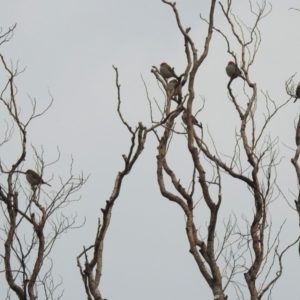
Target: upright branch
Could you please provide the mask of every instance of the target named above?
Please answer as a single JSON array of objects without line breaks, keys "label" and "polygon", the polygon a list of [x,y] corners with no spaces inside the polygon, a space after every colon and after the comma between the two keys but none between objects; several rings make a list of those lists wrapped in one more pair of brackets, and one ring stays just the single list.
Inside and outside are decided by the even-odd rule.
[{"label": "upright branch", "polygon": [[[291,162],[293,165],[294,166],[297,178],[298,194],[297,199],[294,200],[296,210],[298,214],[299,218],[299,227],[300,225],[300,188],[299,190],[300,182],[300,167],[299,163],[300,147],[300,116],[299,116],[295,132],[295,140],[296,148],[294,156],[291,160]],[[298,247],[299,253],[300,256],[300,242]]]},{"label": "upright branch", "polygon": [[[96,236],[93,244],[88,247],[84,247],[84,250],[77,256],[77,265],[78,265],[88,299],[103,300],[103,299],[100,289],[100,285],[102,273],[103,260],[104,242],[108,228],[110,224],[113,206],[120,194],[121,189],[125,176],[130,174],[130,172],[135,163],[140,156],[144,148],[148,132],[147,128],[140,122],[134,130],[125,120],[121,111],[121,91],[119,81],[118,69],[114,67],[116,74],[116,83],[118,98],[118,102],[117,111],[122,122],[129,132],[131,136],[131,143],[127,155],[123,154],[124,164],[123,170],[118,173],[115,179],[113,190],[110,197],[106,202],[105,208],[101,209],[102,213],[102,225],[99,219],[98,223]],[[93,249],[93,253],[90,259],[88,257],[88,251]],[[82,256],[85,261],[83,266],[80,260]]]},{"label": "upright branch", "polygon": [[[232,160],[229,166],[218,156],[213,155],[202,138],[195,136],[195,139],[198,146],[208,159],[214,162],[218,167],[226,172],[234,178],[246,183],[253,196],[255,211],[249,230],[254,258],[250,266],[246,266],[244,275],[251,296],[251,300],[259,300],[262,296],[278,278],[271,280],[271,285],[266,284],[266,280],[264,281],[266,289],[259,290],[256,281],[265,266],[264,261],[270,252],[265,253],[265,231],[267,227],[267,207],[273,194],[275,177],[272,177],[272,171],[276,166],[276,160],[277,154],[275,149],[276,139],[274,141],[267,136],[263,140],[260,146],[259,141],[263,138],[263,133],[269,121],[286,102],[279,107],[268,97],[266,97],[267,116],[263,125],[258,133],[256,132],[257,128],[255,121],[256,105],[258,96],[256,83],[253,83],[250,78],[249,69],[253,63],[261,41],[260,33],[258,26],[259,21],[270,12],[265,13],[265,2],[259,8],[258,14],[254,12],[250,3],[250,10],[256,16],[256,20],[251,28],[242,23],[232,12],[232,1],[228,0],[226,9],[219,1],[222,10],[230,26],[233,35],[240,45],[241,51],[241,68],[245,77],[241,76],[237,63],[237,58],[230,46],[229,40],[225,34],[220,30],[216,29],[226,40],[228,47],[228,52],[234,57],[235,63],[231,61],[226,69],[227,74],[231,77],[228,86],[229,97],[238,113],[240,120],[240,124],[239,128],[240,138],[238,141],[242,141],[242,148],[246,156],[247,160],[250,177],[244,175],[244,171],[236,166],[236,152],[232,156]],[[242,77],[248,84],[252,91],[252,95],[248,97],[247,105],[244,109],[232,92],[231,85],[232,81],[238,77]],[[265,176],[265,182],[261,181],[259,172]],[[249,38],[245,39],[245,34],[243,28],[248,31]],[[271,157],[269,164],[265,163],[266,157]],[[273,111],[270,110],[269,102],[274,106]],[[250,45],[254,45],[251,51]]]},{"label": "upright branch", "polygon": [[[207,35],[205,40],[204,47],[202,54],[198,58],[198,52],[192,39],[189,34],[191,28],[184,29],[182,24],[180,18],[175,2],[172,3],[166,0],[162,0],[162,2],[172,7],[176,19],[177,25],[184,38],[185,51],[187,59],[187,66],[184,75],[184,81],[188,81],[188,88],[189,96],[187,102],[188,119],[191,120],[192,104],[195,96],[194,87],[194,83],[196,74],[199,67],[203,62],[207,56],[209,51],[209,47],[212,36],[214,24],[214,15],[216,0],[211,1],[210,9]],[[192,140],[192,123],[189,123],[188,127],[189,137],[189,145]],[[192,53],[192,61],[191,58],[191,51]],[[188,72],[189,74],[189,80],[188,77]]]},{"label": "upright branch", "polygon": [[[213,200],[209,188],[210,184],[206,177],[206,173],[201,161],[198,149],[193,144],[195,134],[196,136],[194,125],[198,126],[202,130],[200,125],[191,113],[193,101],[195,96],[194,86],[196,74],[200,66],[208,54],[210,42],[212,37],[215,5],[216,1],[211,1],[208,30],[202,54],[198,57],[197,50],[193,41],[189,34],[190,28],[184,30],[176,7],[176,3],[172,3],[163,0],[161,1],[171,6],[174,12],[178,27],[184,38],[186,55],[188,64],[186,70],[186,75],[189,71],[188,84],[187,107],[182,115],[182,119],[187,126],[188,147],[194,167],[192,189],[191,193],[188,193],[186,188],[181,184],[177,176],[168,162],[168,149],[176,119],[181,111],[176,109],[168,119],[162,135],[159,139],[157,161],[157,178],[159,187],[162,195],[170,201],[178,204],[183,211],[186,217],[186,230],[188,239],[190,246],[190,251],[202,275],[211,289],[215,299],[223,300],[228,298],[224,294],[224,290],[222,284],[222,277],[216,260],[214,244],[216,226],[218,213],[222,198],[221,189],[221,177],[219,171],[215,181],[220,190],[216,201]],[[210,210],[210,214],[209,222],[207,240],[199,239],[196,227],[193,213],[196,203],[194,197],[196,176],[199,176],[199,186],[206,204]],[[165,173],[175,190],[174,192],[166,188],[165,177]]]},{"label": "upright branch", "polygon": [[[300,185],[300,168],[299,164],[300,146],[300,116],[299,116],[295,132],[295,143],[297,148],[296,148],[294,157],[291,160],[291,162],[294,166],[297,178],[297,182],[298,188]],[[300,96],[300,82],[296,85],[293,80],[296,74],[294,74],[287,80],[285,84],[286,92],[290,98],[288,101],[293,98],[295,98],[294,102],[298,101],[297,100]],[[300,191],[299,189],[297,199],[295,199],[295,206],[298,213],[299,219],[299,227],[300,225]],[[300,253],[300,243],[299,245],[299,255]]]}]

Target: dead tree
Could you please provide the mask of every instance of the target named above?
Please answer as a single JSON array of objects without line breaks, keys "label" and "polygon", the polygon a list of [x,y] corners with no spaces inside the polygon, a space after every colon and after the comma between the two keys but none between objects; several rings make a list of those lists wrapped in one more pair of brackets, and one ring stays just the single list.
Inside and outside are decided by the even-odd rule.
[{"label": "dead tree", "polygon": [[[63,213],[63,209],[76,199],[71,198],[82,186],[86,180],[81,173],[78,177],[73,175],[71,163],[69,178],[65,180],[60,177],[60,184],[52,184],[58,189],[57,193],[49,187],[44,189],[41,185],[32,186],[20,183],[25,179],[23,165],[29,151],[34,154],[36,170],[42,175],[46,171],[49,176],[49,168],[57,162],[59,157],[54,162],[46,163],[43,158],[43,150],[38,152],[34,146],[28,148],[27,141],[27,128],[33,119],[41,116],[50,108],[53,101],[51,95],[50,104],[41,112],[37,112],[37,104],[36,100],[31,100],[31,115],[26,119],[22,113],[22,106],[18,99],[15,78],[23,72],[13,65],[8,65],[4,56],[0,53],[2,72],[6,74],[7,82],[1,82],[0,102],[3,110],[6,114],[6,131],[2,132],[4,136],[1,142],[0,147],[8,147],[19,150],[12,162],[3,155],[0,164],[1,177],[0,190],[0,200],[2,220],[1,238],[4,242],[4,251],[0,254],[5,266],[1,271],[5,273],[6,280],[8,287],[7,298],[11,298],[11,292],[20,300],[28,299],[32,300],[40,298],[48,299],[54,297],[61,298],[62,292],[56,291],[61,283],[54,279],[51,272],[53,263],[50,255],[54,245],[59,236],[71,228],[76,228],[75,222],[77,216],[68,216]],[[15,25],[0,37],[0,45],[9,40],[13,34]],[[14,139],[16,130],[20,138],[19,140]]]},{"label": "dead tree", "polygon": [[[190,28],[184,31],[175,3],[162,1],[173,8],[178,27],[184,38],[188,75],[187,82],[188,92],[184,98],[187,100],[187,149],[190,154],[194,170],[191,181],[190,188],[183,186],[178,176],[168,161],[168,154],[172,146],[171,137],[179,134],[174,128],[176,119],[179,114],[174,114],[168,119],[164,130],[159,138],[157,162],[157,178],[161,193],[167,199],[178,204],[183,211],[186,218],[186,231],[190,246],[190,251],[203,277],[212,291],[214,299],[226,299],[225,290],[228,286],[233,285],[238,297],[244,298],[245,290],[240,278],[236,275],[243,273],[251,300],[261,299],[266,293],[271,291],[274,285],[283,273],[282,258],[285,252],[298,241],[297,236],[291,245],[287,245],[281,252],[278,251],[279,237],[283,224],[275,238],[272,234],[272,223],[270,215],[270,205],[275,200],[274,193],[276,189],[276,167],[280,160],[276,147],[278,138],[272,139],[266,131],[269,122],[283,106],[287,104],[289,100],[278,106],[265,92],[260,95],[260,99],[264,99],[266,104],[266,113],[261,115],[263,122],[260,128],[256,122],[260,115],[257,111],[258,91],[257,85],[250,76],[250,68],[254,64],[261,40],[258,24],[269,12],[264,1],[255,12],[250,1],[250,12],[256,17],[253,26],[245,25],[238,16],[234,15],[232,11],[233,1],[228,0],[226,6],[219,2],[221,10],[226,18],[232,34],[240,47],[238,56],[233,50],[227,35],[214,24],[215,1],[211,1],[210,14],[208,20],[200,16],[208,24],[208,30],[202,54],[198,56],[194,43],[189,35]],[[195,97],[195,77],[208,53],[213,30],[224,36],[227,47],[227,51],[242,71],[242,77],[247,86],[244,86],[245,96],[247,104],[243,106],[240,99],[236,97],[230,85],[235,78],[230,78],[227,87],[229,98],[239,117],[239,132],[233,132],[236,140],[236,146],[228,161],[222,157],[212,141],[212,147],[204,138],[203,131],[195,128],[191,111]],[[219,223],[218,215],[221,204],[227,200],[222,198],[222,182],[221,178],[229,175],[234,181],[244,183],[250,192],[253,203],[254,214],[251,220],[245,219],[246,229],[241,229],[236,222],[232,223],[230,218],[225,227],[225,232],[222,238],[217,239],[216,230]],[[202,238],[197,229],[194,215],[196,204],[197,176],[202,198],[210,212],[208,222],[206,238]],[[268,256],[272,256],[273,263],[268,265]],[[167,187],[167,178],[172,185],[172,189]],[[212,174],[210,180],[206,174]],[[233,236],[239,236],[234,241]],[[224,262],[219,261],[223,256]],[[227,252],[228,247],[233,250]],[[221,267],[225,265],[221,273]]]},{"label": "dead tree", "polygon": [[[209,184],[206,177],[204,167],[200,159],[198,149],[194,146],[195,132],[193,125],[192,111],[192,107],[195,96],[194,84],[196,75],[203,62],[208,55],[210,43],[212,37],[214,24],[214,16],[216,1],[212,0],[210,10],[207,33],[203,53],[199,57],[193,41],[189,34],[190,28],[185,30],[182,25],[180,19],[175,3],[171,3],[163,0],[163,2],[170,6],[173,10],[175,15],[178,27],[184,38],[185,44],[185,51],[187,60],[186,77],[188,73],[189,75],[187,82],[188,89],[187,102],[187,146],[191,156],[194,167],[192,182],[192,188],[190,193],[181,185],[180,181],[171,167],[168,162],[168,148],[175,119],[181,112],[172,115],[167,122],[163,133],[159,138],[157,161],[157,178],[160,190],[162,195],[169,200],[178,204],[184,212],[186,219],[186,230],[188,239],[190,246],[190,251],[202,275],[211,289],[215,299],[225,300],[227,298],[224,292],[221,273],[216,260],[215,251],[215,232],[218,213],[221,203],[221,179],[219,171],[216,182],[219,188],[219,195],[215,202],[209,190]],[[195,189],[196,173],[199,178],[199,183],[201,187],[204,200],[210,211],[208,233],[206,242],[199,237],[194,218],[194,213],[195,201],[193,197]],[[164,173],[170,180],[176,191],[173,192],[166,188]],[[166,113],[170,112],[167,107]]]}]

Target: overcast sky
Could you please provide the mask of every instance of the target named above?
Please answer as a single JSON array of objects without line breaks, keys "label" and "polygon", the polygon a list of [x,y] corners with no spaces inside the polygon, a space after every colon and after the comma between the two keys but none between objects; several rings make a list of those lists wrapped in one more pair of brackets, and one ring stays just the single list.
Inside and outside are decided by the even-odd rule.
[{"label": "overcast sky", "polygon": [[[166,61],[180,74],[184,69],[186,62],[182,37],[176,25],[173,10],[158,0],[92,1],[5,1],[1,0],[0,18],[3,31],[17,22],[14,36],[10,42],[1,46],[0,50],[7,60],[19,64],[19,69],[27,68],[17,79],[19,105],[26,116],[26,106],[30,104],[29,97],[36,98],[40,111],[50,103],[49,90],[55,100],[51,108],[43,117],[33,120],[28,129],[28,149],[24,170],[34,167],[32,144],[39,150],[43,145],[45,162],[50,162],[56,158],[58,146],[61,153],[61,161],[45,170],[44,179],[48,180],[54,174],[52,189],[59,188],[58,174],[67,178],[71,156],[75,159],[74,170],[91,176],[81,191],[82,200],[67,208],[66,213],[77,212],[79,224],[86,218],[86,226],[62,236],[53,250],[54,276],[63,276],[64,299],[87,299],[76,263],[76,256],[94,240],[98,218],[102,216],[100,209],[111,194],[116,173],[123,168],[122,154],[127,154],[130,136],[116,114],[117,95],[113,65],[119,68],[123,116],[134,128],[140,120],[147,126],[151,125],[148,102],[141,76],[147,85],[150,97],[155,98],[163,106],[164,98],[150,69]],[[110,300],[122,299],[145,300],[213,299],[211,292],[198,270],[191,255],[185,232],[184,214],[179,207],[163,198],[159,192],[156,177],[157,142],[155,136],[150,134],[144,151],[130,174],[124,181],[121,193],[114,207],[112,219],[105,243],[103,273],[101,287],[102,296]],[[299,41],[300,13],[288,8],[300,6],[298,0],[274,1],[272,13],[260,23],[262,43],[250,73],[251,80],[257,83],[259,91],[268,92],[278,106],[288,99],[284,89],[285,81],[300,68]],[[234,131],[239,125],[239,118],[232,104],[228,99],[226,86],[228,81],[225,68],[230,58],[223,37],[214,32],[208,57],[199,70],[195,87],[197,98],[194,102],[194,112],[203,104],[200,95],[206,98],[205,109],[197,116],[204,126],[207,139],[209,130],[222,154],[231,155],[234,148]],[[278,182],[291,204],[297,191],[296,176],[290,160],[294,147],[294,121],[299,112],[299,103],[289,103],[270,124],[266,131],[274,138],[279,137],[278,147],[282,160],[278,170]],[[251,196],[243,184],[231,180],[224,175],[223,205],[218,230],[222,231],[223,221],[233,211],[240,221],[243,213],[251,217],[253,206]],[[178,0],[177,5],[183,26],[192,28],[191,34],[201,54],[208,25],[199,19],[199,14],[208,19],[209,1]],[[295,246],[284,260],[284,275],[274,289],[272,300],[299,299],[299,257]],[[298,234],[298,216],[280,196],[272,209],[275,234],[282,221],[288,220],[282,239],[283,243],[292,242]],[[191,166],[184,135],[173,141],[170,158],[182,182],[188,185]],[[11,165],[19,152],[19,144],[15,142],[0,149],[1,160]],[[233,9],[249,25],[253,24],[253,17],[249,15],[248,1],[235,0]],[[208,211],[203,202],[195,212],[199,228],[206,228]],[[230,34],[230,29],[218,5],[216,5],[215,26]],[[246,103],[241,79],[233,82],[235,93]],[[1,273],[0,299],[4,299],[6,285],[4,273]],[[233,49],[240,59],[240,47],[229,34]],[[2,128],[7,117],[2,105],[0,112]],[[262,118],[263,105],[258,106],[258,117]],[[1,71],[0,83],[2,87],[5,77]],[[231,289],[230,299],[236,299]],[[265,102],[261,93],[258,101]],[[154,114],[158,119],[159,113],[156,108]],[[178,121],[177,128],[182,130],[182,125]],[[296,80],[300,81],[300,75],[296,74]],[[25,177],[20,180],[26,184]]]}]

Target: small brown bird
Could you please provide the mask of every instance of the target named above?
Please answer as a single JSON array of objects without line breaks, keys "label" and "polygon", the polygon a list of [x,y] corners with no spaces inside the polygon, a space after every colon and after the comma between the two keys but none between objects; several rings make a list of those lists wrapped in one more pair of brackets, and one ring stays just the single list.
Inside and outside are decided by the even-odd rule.
[{"label": "small brown bird", "polygon": [[52,186],[51,185],[43,181],[43,180],[39,174],[34,171],[29,169],[25,172],[27,181],[28,181],[32,188],[33,187],[42,184],[47,184],[48,186]]},{"label": "small brown bird", "polygon": [[230,61],[229,61],[227,66],[226,67],[226,72],[228,76],[232,79],[234,79],[238,77],[242,77],[242,73],[241,71],[234,62]]},{"label": "small brown bird", "polygon": [[164,62],[160,64],[160,73],[163,78],[166,79],[173,77],[176,77],[174,78],[178,79],[178,76],[175,74],[174,69],[175,68],[171,68],[167,63]]},{"label": "small brown bird", "polygon": [[171,96],[171,98],[174,96],[179,96],[180,94],[180,87],[178,85],[178,81],[175,79],[174,79],[170,81],[167,86],[167,90],[168,92]]},{"label": "small brown bird", "polygon": [[[187,110],[184,108],[182,115],[182,121],[185,122],[183,123],[187,125]],[[193,125],[195,125],[202,129],[202,124],[198,122],[196,118],[193,115],[192,117],[192,121]]]},{"label": "small brown bird", "polygon": [[300,99],[300,83],[298,83],[295,94],[296,94],[296,98],[294,102],[295,103],[296,102],[299,97]]}]

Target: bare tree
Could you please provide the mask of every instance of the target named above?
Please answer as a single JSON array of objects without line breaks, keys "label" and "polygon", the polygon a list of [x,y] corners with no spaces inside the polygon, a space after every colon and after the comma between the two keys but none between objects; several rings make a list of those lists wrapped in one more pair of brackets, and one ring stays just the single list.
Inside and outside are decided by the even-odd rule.
[{"label": "bare tree", "polygon": [[[20,105],[17,95],[18,90],[14,79],[24,71],[18,71],[18,66],[9,65],[3,55],[0,54],[2,67],[8,78],[1,89],[0,101],[7,115],[6,122],[6,130],[0,146],[19,150],[12,162],[8,162],[11,157],[4,161],[2,155],[0,165],[1,174],[0,197],[0,202],[3,219],[1,230],[1,239],[4,243],[4,251],[1,255],[5,267],[1,271],[5,273],[8,286],[7,299],[13,298],[12,292],[20,299],[28,299],[32,300],[40,298],[47,299],[61,299],[63,292],[56,289],[62,284],[52,277],[52,260],[50,255],[57,238],[69,229],[76,228],[75,222],[78,215],[67,216],[63,211],[72,201],[77,201],[81,198],[75,195],[86,181],[82,174],[78,176],[73,176],[72,161],[70,168],[70,174],[68,179],[59,178],[58,191],[51,191],[42,189],[41,184],[34,186],[24,186],[21,182],[20,174],[24,173],[23,164],[27,156],[28,149],[27,140],[27,127],[36,118],[41,116],[51,107],[53,100],[51,96],[49,105],[43,111],[38,112],[36,100],[31,100],[31,112],[27,118]],[[31,148],[35,158],[36,168],[41,175],[59,161],[59,152],[56,160],[47,164],[43,158],[44,150],[38,151],[33,145]],[[16,27],[15,25],[1,36],[0,45],[10,40]],[[15,131],[17,131],[20,140],[15,139]]]},{"label": "bare tree", "polygon": [[[273,286],[283,273],[282,258],[286,251],[298,241],[297,236],[293,243],[285,246],[279,253],[280,233],[284,223],[280,227],[279,233],[274,236],[272,232],[272,220],[270,212],[270,204],[278,198],[279,190],[276,185],[276,167],[280,162],[279,152],[277,148],[278,138],[273,138],[265,131],[270,121],[283,106],[287,104],[289,100],[278,106],[266,91],[259,97],[265,101],[266,112],[261,114],[257,111],[258,91],[257,84],[251,79],[250,69],[253,64],[261,42],[261,34],[258,26],[261,20],[271,12],[271,6],[268,10],[265,0],[255,10],[249,0],[249,12],[253,14],[255,18],[254,24],[250,26],[244,23],[241,18],[233,13],[233,1],[228,0],[226,6],[219,2],[220,8],[228,23],[232,35],[240,47],[240,55],[236,54],[231,47],[230,38],[214,24],[215,1],[211,1],[210,14],[208,20],[200,16],[208,24],[208,31],[204,45],[204,50],[199,57],[194,43],[189,35],[190,28],[184,30],[175,3],[161,0],[173,9],[179,29],[185,39],[185,50],[187,61],[187,72],[189,76],[187,80],[188,92],[184,97],[187,101],[187,148],[191,157],[193,168],[191,183],[189,187],[184,187],[180,181],[180,175],[176,173],[168,162],[169,149],[172,144],[171,139],[180,134],[174,129],[177,114],[172,114],[166,124],[164,131],[159,139],[157,162],[157,178],[161,193],[167,199],[178,204],[182,209],[186,218],[186,231],[190,246],[190,251],[202,275],[212,291],[214,299],[228,299],[224,292],[229,285],[233,286],[239,299],[244,299],[245,288],[243,283],[238,275],[243,273],[251,300],[261,299],[267,292],[271,293]],[[239,132],[233,132],[236,142],[233,153],[224,157],[216,147],[212,137],[212,144],[205,140],[203,131],[198,132],[194,127],[195,123],[191,112],[195,95],[195,77],[208,53],[213,30],[222,35],[227,45],[227,51],[242,71],[242,78],[249,88],[244,85],[244,93],[247,103],[244,108],[241,101],[234,93],[231,86],[236,77],[231,77],[227,86],[229,97],[240,119]],[[245,184],[253,200],[253,207],[254,211],[252,220],[245,218],[245,230],[230,216],[225,224],[225,232],[222,239],[217,238],[216,229],[219,222],[218,215],[220,207],[223,201],[222,192],[222,178],[225,174]],[[197,176],[203,200],[210,211],[207,232],[205,238],[198,232],[194,214],[197,203],[195,199],[197,192]],[[167,188],[165,174],[174,188]],[[207,173],[212,174],[212,178],[207,179]]]}]

